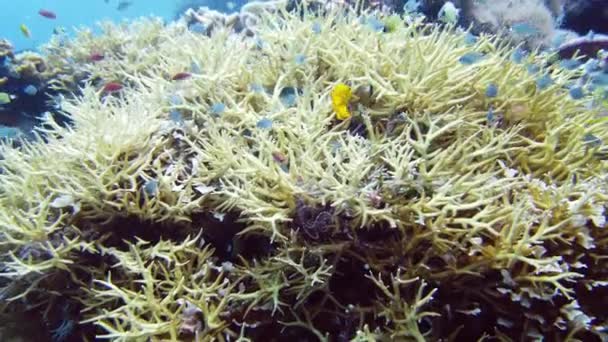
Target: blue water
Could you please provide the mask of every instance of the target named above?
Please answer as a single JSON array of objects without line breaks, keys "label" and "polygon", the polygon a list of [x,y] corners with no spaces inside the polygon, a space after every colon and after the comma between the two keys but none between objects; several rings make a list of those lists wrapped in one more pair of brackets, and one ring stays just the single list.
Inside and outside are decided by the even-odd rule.
[{"label": "blue water", "polygon": [[[107,3],[103,0],[19,0],[15,1],[3,0],[3,5],[0,11],[0,37],[9,39],[17,51],[24,49],[33,49],[48,41],[56,27],[64,27],[69,32],[73,32],[72,28],[84,26],[94,27],[96,22],[107,19],[114,21],[126,20],[144,16],[154,15],[168,20],[173,19],[177,7],[180,1],[172,0],[133,0],[131,6],[122,11],[117,10],[118,0],[111,0]],[[53,12],[58,16],[54,20],[43,17],[38,14],[39,9],[45,9]],[[31,32],[31,38],[26,38],[20,30],[20,24],[25,24]]]}]

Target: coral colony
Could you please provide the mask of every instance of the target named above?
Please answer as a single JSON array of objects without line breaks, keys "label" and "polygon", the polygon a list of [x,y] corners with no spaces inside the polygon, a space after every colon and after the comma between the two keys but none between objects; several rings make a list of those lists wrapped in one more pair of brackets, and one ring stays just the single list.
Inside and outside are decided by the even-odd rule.
[{"label": "coral colony", "polygon": [[286,340],[317,341],[504,341],[559,340],[605,341],[608,337],[608,229],[604,218],[608,199],[606,106],[581,80],[581,70],[564,68],[544,54],[526,53],[492,35],[475,36],[453,25],[459,12],[444,8],[445,23],[428,23],[421,15],[388,15],[359,7],[308,8],[303,1],[293,12],[273,1],[272,6],[242,8],[255,25],[236,33],[231,20],[206,21],[197,11],[172,24],[146,18],[127,25],[105,24],[99,36],[83,30],[73,39],[54,40],[46,48],[48,70],[64,70],[83,79],[78,93],[70,93],[72,79],[64,78],[53,85],[67,94],[56,100],[68,125],[46,114],[33,139],[1,144],[0,202],[1,300],[4,322],[0,335],[6,342],[27,328],[37,341],[253,341]]}]

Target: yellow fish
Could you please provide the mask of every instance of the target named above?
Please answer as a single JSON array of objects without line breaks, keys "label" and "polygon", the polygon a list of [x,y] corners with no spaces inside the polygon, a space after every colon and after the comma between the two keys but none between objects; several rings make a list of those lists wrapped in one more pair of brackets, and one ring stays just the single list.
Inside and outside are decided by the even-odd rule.
[{"label": "yellow fish", "polygon": [[20,29],[22,33],[26,38],[30,38],[31,36],[30,30],[29,29],[25,24],[21,24],[20,27]]},{"label": "yellow fish", "polygon": [[334,111],[338,120],[345,120],[349,118],[351,114],[348,108],[348,104],[352,96],[352,92],[351,87],[342,83],[338,83],[333,89],[331,93],[332,105]]}]

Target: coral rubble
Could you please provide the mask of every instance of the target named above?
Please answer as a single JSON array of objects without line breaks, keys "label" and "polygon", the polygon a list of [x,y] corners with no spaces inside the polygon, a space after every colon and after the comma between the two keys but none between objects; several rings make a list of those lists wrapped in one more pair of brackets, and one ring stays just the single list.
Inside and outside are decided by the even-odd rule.
[{"label": "coral rubble", "polygon": [[[156,341],[266,340],[278,336],[314,341],[475,340],[492,337],[502,340],[530,340],[542,335],[551,340],[605,340],[607,327],[608,241],[604,211],[608,202],[606,118],[589,105],[591,97],[583,88],[571,89],[579,70],[567,70],[534,53],[513,58],[517,51],[488,34],[471,41],[468,34],[453,27],[424,23],[420,17],[388,18],[377,12],[336,9],[316,14],[303,7],[293,13],[281,8],[256,13],[255,37],[219,24],[212,32],[193,31],[185,21],[165,25],[155,20],[142,20],[129,25],[107,25],[99,37],[83,31],[75,40],[48,47],[50,65],[69,67],[85,81],[79,95],[65,98],[60,106],[72,124],[67,128],[48,115],[37,132],[44,141],[30,141],[19,147],[1,145],[0,201],[1,303],[2,317],[29,317],[49,339]],[[348,116],[337,121],[330,96],[338,84],[349,87]],[[7,325],[0,336],[13,336],[15,328]]]}]

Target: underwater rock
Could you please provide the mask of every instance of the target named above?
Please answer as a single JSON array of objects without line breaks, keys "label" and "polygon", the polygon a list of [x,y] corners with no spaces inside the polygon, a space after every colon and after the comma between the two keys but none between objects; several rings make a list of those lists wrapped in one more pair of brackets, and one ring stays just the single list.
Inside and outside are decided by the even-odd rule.
[{"label": "underwater rock", "polygon": [[575,54],[589,58],[596,58],[600,50],[608,51],[608,35],[597,34],[592,37],[585,36],[574,39],[567,42],[558,47],[558,51],[560,59],[565,59],[572,58]]},{"label": "underwater rock", "polygon": [[586,32],[592,31],[600,33],[608,34],[608,3],[604,0],[565,0],[563,24],[564,27],[575,31],[582,35],[588,34]]}]

